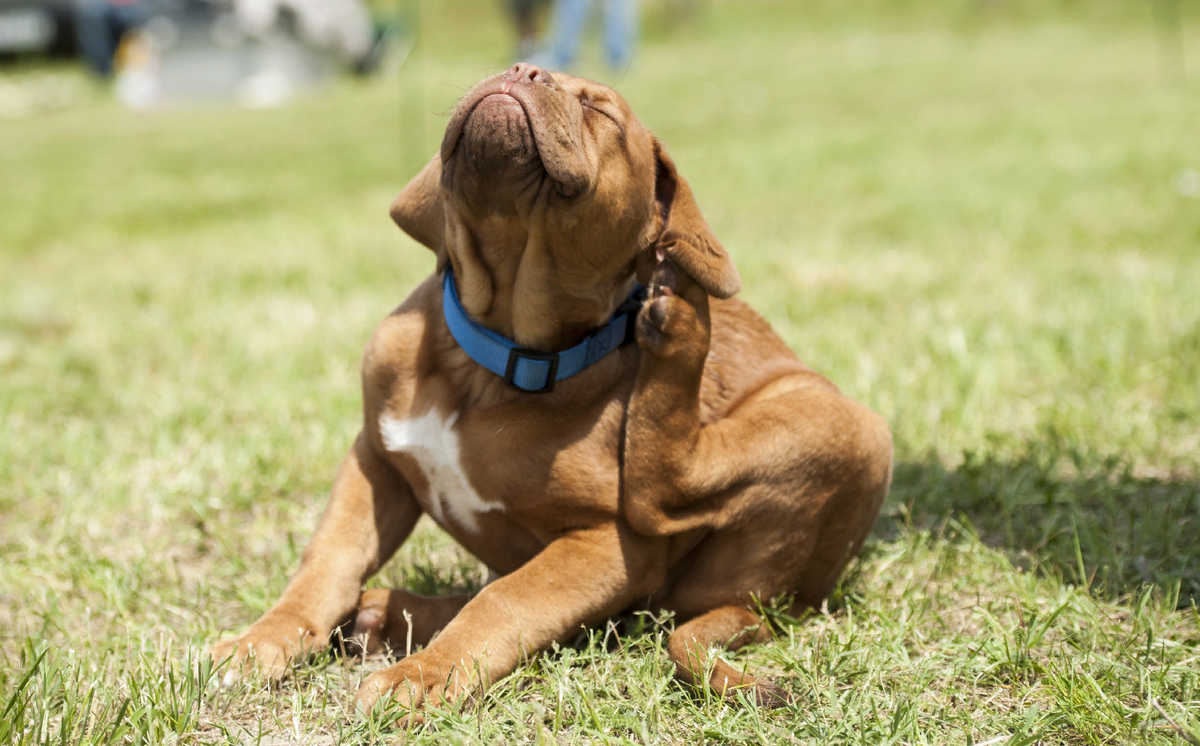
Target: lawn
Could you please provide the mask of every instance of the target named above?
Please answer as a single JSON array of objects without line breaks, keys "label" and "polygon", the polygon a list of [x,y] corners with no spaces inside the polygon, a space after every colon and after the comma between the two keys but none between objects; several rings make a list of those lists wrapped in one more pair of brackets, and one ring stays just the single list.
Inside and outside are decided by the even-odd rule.
[{"label": "lawn", "polygon": [[[1200,744],[1200,109],[1200,53],[1186,78],[1159,53],[1151,8],[1036,11],[1028,3],[864,2],[854,14],[834,2],[711,2],[698,17],[670,23],[657,3],[648,10],[647,40],[633,69],[615,75],[587,63],[582,71],[613,83],[669,148],[742,272],[744,293],[806,361],[890,420],[896,440],[895,486],[873,536],[828,609],[803,620],[778,619],[778,641],[731,658],[773,675],[797,700],[775,712],[714,700],[675,683],[663,646],[672,620],[631,617],[532,660],[462,712],[433,712],[425,726],[403,735],[387,717],[363,721],[351,711],[356,684],[385,662],[320,656],[275,690],[258,681],[218,690],[202,655],[207,644],[252,622],[279,594],[321,512],[334,472],[361,419],[357,360],[372,329],[434,267],[431,254],[401,235],[386,217],[389,199],[436,147],[449,105],[472,83],[504,67],[509,43],[494,2],[417,2],[424,39],[396,77],[338,83],[273,111],[197,108],[149,115],[130,113],[65,69],[17,69],[9,85],[54,83],[74,96],[0,126],[0,743],[379,743],[621,743]],[[427,521],[373,583],[434,593],[479,585],[483,569]],[[1183,32],[1186,50],[1200,50],[1196,17]]]}]

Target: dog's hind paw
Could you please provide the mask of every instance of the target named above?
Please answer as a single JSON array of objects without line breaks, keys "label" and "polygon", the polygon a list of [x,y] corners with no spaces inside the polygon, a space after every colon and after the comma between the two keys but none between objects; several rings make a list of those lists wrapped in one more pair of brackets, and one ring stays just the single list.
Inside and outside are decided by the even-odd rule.
[{"label": "dog's hind paw", "polygon": [[784,688],[774,683],[759,678],[755,683],[754,694],[758,705],[770,709],[777,709],[785,707],[795,701],[794,697]]},{"label": "dog's hind paw", "polygon": [[345,649],[348,654],[362,656],[372,655],[383,652],[388,647],[385,631],[388,614],[388,591],[371,590],[363,593],[349,634],[345,639]]},{"label": "dog's hind paw", "polygon": [[652,276],[648,300],[637,320],[637,340],[644,351],[656,357],[692,359],[701,364],[708,351],[710,334],[707,293],[672,261],[660,252],[657,265]]}]

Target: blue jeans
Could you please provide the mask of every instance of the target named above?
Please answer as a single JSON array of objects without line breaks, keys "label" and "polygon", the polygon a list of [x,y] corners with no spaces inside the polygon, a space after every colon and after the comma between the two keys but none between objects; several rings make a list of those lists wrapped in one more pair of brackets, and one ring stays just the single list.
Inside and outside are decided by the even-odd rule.
[{"label": "blue jeans", "polygon": [[[549,47],[534,57],[533,62],[553,70],[566,70],[575,62],[582,35],[593,5],[593,0],[558,0],[555,10]],[[636,0],[604,0],[604,46],[606,61],[612,68],[619,69],[625,67],[631,59],[637,31],[638,20]]]},{"label": "blue jeans", "polygon": [[75,7],[75,20],[77,40],[81,55],[93,71],[99,76],[106,77],[112,73],[113,59],[122,36],[129,31],[143,24],[149,15],[148,8],[141,2],[118,6],[105,0],[77,0]]}]

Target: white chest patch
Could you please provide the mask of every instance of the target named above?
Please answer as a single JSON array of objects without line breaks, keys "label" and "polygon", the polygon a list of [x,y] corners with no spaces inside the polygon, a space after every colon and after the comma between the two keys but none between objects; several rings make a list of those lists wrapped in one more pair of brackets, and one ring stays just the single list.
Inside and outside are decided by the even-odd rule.
[{"label": "white chest patch", "polygon": [[429,485],[428,506],[433,518],[443,526],[447,518],[453,519],[456,524],[472,532],[477,532],[479,528],[477,515],[484,512],[504,509],[503,503],[484,501],[471,486],[462,467],[458,435],[453,428],[459,413],[442,418],[434,409],[422,416],[408,419],[398,419],[386,413],[380,417],[379,426],[383,442],[389,451],[407,454],[417,462]]}]

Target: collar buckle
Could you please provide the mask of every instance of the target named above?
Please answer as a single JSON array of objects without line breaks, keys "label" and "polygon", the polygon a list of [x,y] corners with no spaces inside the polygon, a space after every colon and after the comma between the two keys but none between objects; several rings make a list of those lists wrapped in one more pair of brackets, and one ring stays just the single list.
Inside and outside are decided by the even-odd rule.
[{"label": "collar buckle", "polygon": [[[546,393],[552,391],[554,386],[559,364],[560,356],[558,352],[546,352],[525,348],[513,347],[509,351],[503,379],[506,384],[518,390],[529,393]],[[549,363],[544,387],[534,389],[526,388],[517,384],[515,378],[518,362],[522,359]]]}]

